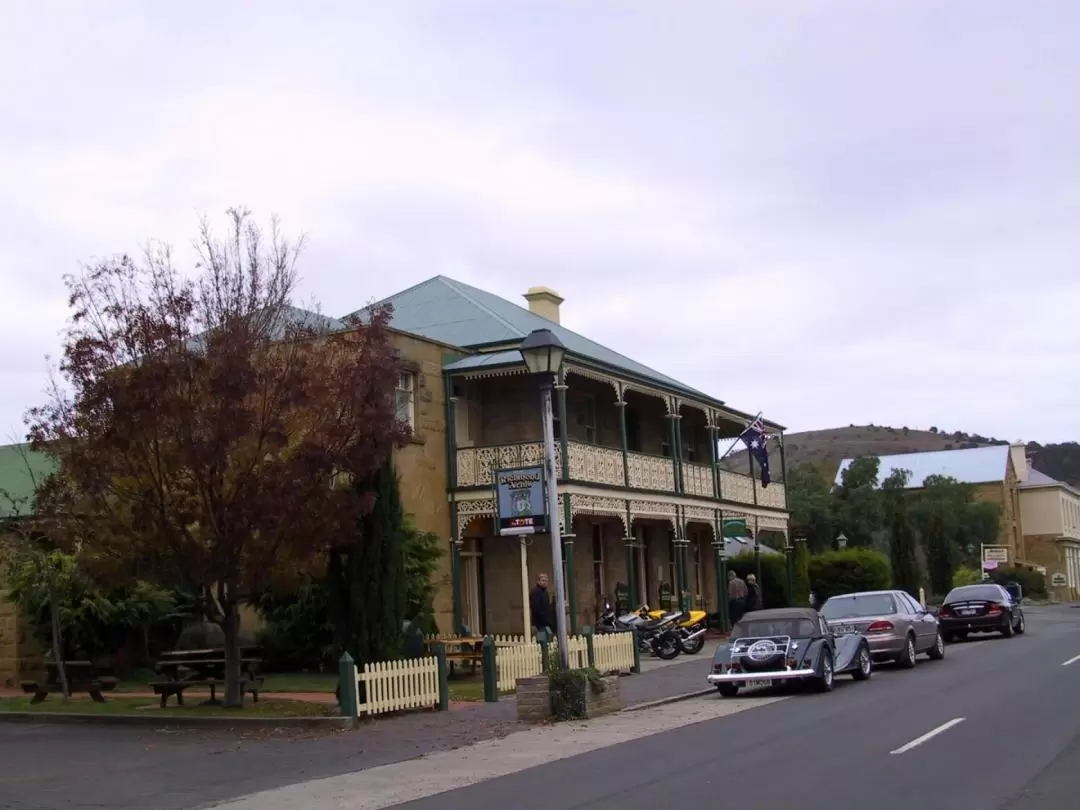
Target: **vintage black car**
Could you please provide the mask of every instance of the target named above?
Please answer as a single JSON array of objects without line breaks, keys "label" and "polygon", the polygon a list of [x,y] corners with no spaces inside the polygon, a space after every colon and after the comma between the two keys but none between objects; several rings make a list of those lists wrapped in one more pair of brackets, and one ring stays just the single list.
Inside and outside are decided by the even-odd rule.
[{"label": "vintage black car", "polygon": [[714,656],[712,670],[706,678],[726,697],[734,697],[742,686],[788,682],[807,682],[820,692],[831,691],[836,674],[851,673],[855,680],[866,680],[871,676],[873,667],[869,644],[862,633],[834,634],[823,617],[813,608],[785,608],[756,611],[747,614],[733,627],[728,644],[719,646]]}]

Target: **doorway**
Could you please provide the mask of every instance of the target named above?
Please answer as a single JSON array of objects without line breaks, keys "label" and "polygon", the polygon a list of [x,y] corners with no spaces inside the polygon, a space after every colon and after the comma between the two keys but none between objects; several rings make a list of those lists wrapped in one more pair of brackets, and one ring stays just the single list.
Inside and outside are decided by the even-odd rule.
[{"label": "doorway", "polygon": [[482,619],[484,613],[482,601],[483,597],[482,581],[483,577],[481,538],[466,537],[460,553],[461,567],[462,613],[462,621],[471,633],[483,633],[485,628]]}]

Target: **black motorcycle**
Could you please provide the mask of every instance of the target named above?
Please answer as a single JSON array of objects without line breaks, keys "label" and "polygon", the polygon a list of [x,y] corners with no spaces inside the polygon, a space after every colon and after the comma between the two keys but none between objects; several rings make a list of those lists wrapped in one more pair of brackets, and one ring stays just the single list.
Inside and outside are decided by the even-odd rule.
[{"label": "black motorcycle", "polygon": [[605,603],[604,610],[596,625],[596,632],[619,632],[634,629],[637,633],[640,652],[653,655],[663,660],[671,660],[678,656],[682,650],[682,640],[677,628],[678,619],[683,615],[680,611],[670,612],[658,619],[652,619],[647,616],[647,608],[643,607],[640,611],[617,616],[610,603]]}]

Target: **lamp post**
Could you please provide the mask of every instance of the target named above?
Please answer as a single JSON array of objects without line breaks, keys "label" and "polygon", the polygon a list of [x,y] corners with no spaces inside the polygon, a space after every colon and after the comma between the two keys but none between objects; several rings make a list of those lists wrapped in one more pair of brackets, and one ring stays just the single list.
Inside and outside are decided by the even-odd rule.
[{"label": "lamp post", "polygon": [[566,599],[563,572],[563,559],[558,518],[558,500],[552,395],[555,380],[561,368],[565,354],[565,348],[554,333],[547,329],[537,329],[526,336],[519,349],[529,371],[539,382],[541,394],[541,410],[545,457],[545,474],[547,489],[548,530],[551,542],[552,574],[555,586],[555,606],[558,643],[558,658],[560,669],[568,669],[568,646],[566,614]]},{"label": "lamp post", "polygon": [[847,547],[848,539],[844,533],[840,532],[836,539],[837,547],[840,551]]}]

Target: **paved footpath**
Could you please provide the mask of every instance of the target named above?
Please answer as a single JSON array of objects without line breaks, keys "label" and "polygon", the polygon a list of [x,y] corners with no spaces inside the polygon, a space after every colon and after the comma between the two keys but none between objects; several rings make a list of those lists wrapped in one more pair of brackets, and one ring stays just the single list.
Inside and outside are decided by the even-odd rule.
[{"label": "paved footpath", "polygon": [[[473,704],[444,713],[418,713],[373,722],[356,731],[321,735],[213,732],[202,730],[156,731],[139,727],[67,726],[0,724],[0,807],[4,810],[73,810],[77,808],[107,808],[111,810],[187,810],[282,786],[379,767],[501,738],[527,728],[516,721],[516,705],[511,697],[494,704]],[[702,688],[711,657],[709,650],[620,680],[620,690],[627,705],[639,704]]]}]

